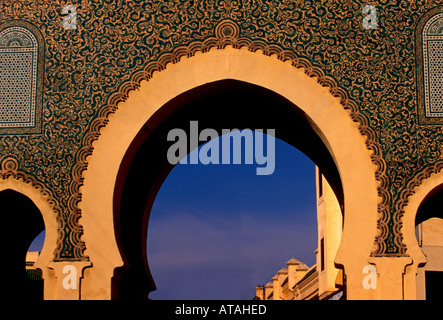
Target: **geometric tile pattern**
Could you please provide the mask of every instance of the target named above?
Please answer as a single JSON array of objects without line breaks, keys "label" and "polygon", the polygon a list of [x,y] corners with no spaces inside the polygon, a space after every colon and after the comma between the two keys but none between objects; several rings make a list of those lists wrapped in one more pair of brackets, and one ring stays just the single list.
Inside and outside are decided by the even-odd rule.
[{"label": "geometric tile pattern", "polygon": [[443,117],[443,14],[437,14],[429,20],[423,29],[423,61],[425,105],[425,117]]},{"label": "geometric tile pattern", "polygon": [[35,36],[29,31],[22,27],[11,27],[4,30],[0,33],[0,128],[14,128],[35,127],[36,102],[37,70],[38,46]]}]

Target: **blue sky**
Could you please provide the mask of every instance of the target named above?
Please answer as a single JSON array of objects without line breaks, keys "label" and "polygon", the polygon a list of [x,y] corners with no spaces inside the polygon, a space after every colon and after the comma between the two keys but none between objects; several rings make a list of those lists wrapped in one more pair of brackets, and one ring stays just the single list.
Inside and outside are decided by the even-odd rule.
[{"label": "blue sky", "polygon": [[[224,165],[180,164],[175,166],[161,187],[152,209],[149,225],[147,246],[150,268],[158,289],[149,295],[153,299],[220,299],[224,300],[253,299],[256,285],[265,285],[292,256],[312,267],[315,262],[314,251],[317,247],[317,233],[315,187],[315,168],[313,162],[298,150],[276,138],[275,143],[275,170],[272,175],[256,175],[257,164]],[[44,233],[31,244],[30,250],[41,250]]]},{"label": "blue sky", "polygon": [[248,299],[254,297],[256,285],[265,285],[290,258],[295,257],[310,266],[315,263],[314,251],[317,247],[317,233],[315,187],[315,167],[312,161],[296,149],[276,138],[275,172],[271,175],[265,176],[256,175],[256,165],[203,165],[179,164],[174,167],[159,191],[151,213],[147,243],[150,266],[158,290],[150,294],[152,299]]}]

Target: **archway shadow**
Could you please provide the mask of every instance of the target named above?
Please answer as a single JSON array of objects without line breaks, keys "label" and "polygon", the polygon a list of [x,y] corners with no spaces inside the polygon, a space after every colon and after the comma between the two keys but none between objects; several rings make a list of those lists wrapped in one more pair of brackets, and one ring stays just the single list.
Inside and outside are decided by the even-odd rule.
[{"label": "archway shadow", "polygon": [[3,291],[7,293],[8,299],[15,300],[24,300],[26,301],[43,299],[43,280],[33,280],[27,275],[25,263],[27,251],[32,242],[45,228],[43,218],[39,210],[33,202],[29,198],[22,194],[10,189],[8,189],[0,192],[0,198],[2,218],[2,224],[5,229],[1,234],[3,246],[3,250],[2,254],[5,260],[5,265],[7,272],[3,278]]}]

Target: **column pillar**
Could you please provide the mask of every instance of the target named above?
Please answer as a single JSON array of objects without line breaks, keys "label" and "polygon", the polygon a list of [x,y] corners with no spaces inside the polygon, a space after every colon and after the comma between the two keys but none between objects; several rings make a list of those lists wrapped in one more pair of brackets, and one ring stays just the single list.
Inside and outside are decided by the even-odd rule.
[{"label": "column pillar", "polygon": [[81,300],[81,281],[83,277],[83,272],[85,268],[93,266],[90,261],[58,261],[56,262],[51,262],[48,264],[48,268],[53,269],[55,274],[56,281],[55,290],[52,297],[44,297],[48,299],[61,300]]},{"label": "column pillar", "polygon": [[378,298],[381,300],[404,300],[404,280],[405,268],[413,262],[411,257],[372,257],[367,260],[372,264],[374,264],[378,275],[377,280]]}]

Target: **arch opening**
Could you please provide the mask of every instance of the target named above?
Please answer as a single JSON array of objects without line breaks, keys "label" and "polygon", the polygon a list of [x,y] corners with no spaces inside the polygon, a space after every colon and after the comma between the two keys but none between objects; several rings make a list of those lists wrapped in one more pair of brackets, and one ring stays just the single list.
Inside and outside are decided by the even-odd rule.
[{"label": "arch opening", "polygon": [[417,298],[421,300],[441,300],[443,296],[440,289],[443,284],[443,193],[443,185],[439,185],[428,193],[419,206],[415,219],[416,235],[419,247],[426,256],[426,264],[419,268],[417,274]]},{"label": "arch opening", "polygon": [[26,196],[18,192],[11,189],[0,191],[0,203],[2,203],[2,213],[4,226],[13,231],[6,233],[2,233],[3,242],[5,245],[3,254],[7,259],[8,263],[7,268],[9,273],[5,280],[3,288],[13,299],[20,300],[43,300],[43,281],[41,278],[41,270],[26,265],[27,258],[35,262],[37,257],[30,257],[27,254],[31,244],[37,236],[38,236],[45,230],[45,226],[42,214],[33,201]]},{"label": "arch opening", "polygon": [[432,190],[422,202],[419,207],[415,218],[415,224],[416,226],[427,220],[431,218],[438,218],[443,219],[443,210],[440,208],[443,208],[443,185],[440,185]]},{"label": "arch opening", "polygon": [[[257,163],[229,165],[177,164],[167,177],[157,195],[150,214],[147,247],[150,268],[157,287],[150,295],[150,299],[244,300],[254,298],[255,286],[262,286],[270,280],[276,271],[287,266],[283,263],[293,257],[309,266],[316,264],[316,251],[318,244],[318,234],[315,165],[311,160],[295,148],[276,138],[275,143],[275,171],[269,175],[256,175]],[[187,160],[198,153],[205,155],[205,147],[212,143],[216,146],[221,144],[222,136],[194,150]],[[246,132],[262,136],[259,132]],[[282,299],[292,298],[288,295]]]},{"label": "arch opening", "polygon": [[222,136],[222,129],[275,129],[276,137],[286,142],[301,151],[317,165],[333,190],[344,213],[344,196],[339,172],[321,131],[305,113],[292,103],[276,93],[259,86],[236,80],[221,80],[200,86],[181,94],[167,103],[152,116],[139,132],[128,149],[119,169],[114,192],[114,223],[117,243],[125,265],[115,271],[113,282],[113,298],[147,298],[150,292],[157,289],[149,269],[146,244],[149,216],[156,196],[162,184],[173,167],[167,160],[167,151],[171,144],[167,140],[167,134],[171,129],[180,128],[189,134],[190,121],[197,120],[200,129],[213,128]]}]

